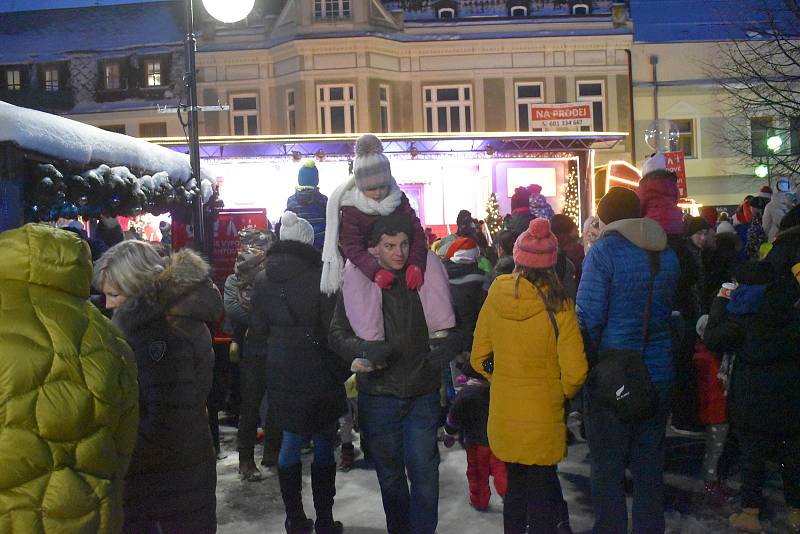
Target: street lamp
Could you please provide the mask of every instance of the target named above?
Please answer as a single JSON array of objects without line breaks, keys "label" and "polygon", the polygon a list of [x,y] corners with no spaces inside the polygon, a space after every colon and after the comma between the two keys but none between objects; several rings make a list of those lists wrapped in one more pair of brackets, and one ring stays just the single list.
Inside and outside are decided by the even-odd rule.
[{"label": "street lamp", "polygon": [[768,150],[764,155],[766,161],[765,163],[761,162],[755,167],[754,172],[757,177],[761,179],[767,178],[769,187],[771,187],[771,177],[770,154],[776,154],[781,149],[783,142],[781,135],[773,135],[767,138],[766,143]]},{"label": "street lamp", "polygon": [[769,168],[767,164],[761,163],[760,164],[756,166],[754,171],[756,176],[761,179],[762,179],[766,178],[769,174]]},{"label": "street lamp", "polygon": [[[194,0],[186,0],[186,22],[187,32],[185,40],[185,64],[184,83],[187,89],[187,99],[189,146],[190,163],[192,170],[192,174],[200,191],[201,179],[200,164],[198,118],[197,84],[196,75],[196,38],[194,28]],[[229,23],[236,22],[245,18],[253,8],[254,0],[202,0],[205,7],[211,16],[223,22]],[[201,191],[195,198],[193,207],[194,211],[193,224],[195,247],[207,255],[210,253],[210,244],[206,235],[204,217],[204,204]]]},{"label": "street lamp", "polygon": [[773,153],[779,151],[783,143],[782,137],[779,135],[775,135],[767,138],[767,146]]}]

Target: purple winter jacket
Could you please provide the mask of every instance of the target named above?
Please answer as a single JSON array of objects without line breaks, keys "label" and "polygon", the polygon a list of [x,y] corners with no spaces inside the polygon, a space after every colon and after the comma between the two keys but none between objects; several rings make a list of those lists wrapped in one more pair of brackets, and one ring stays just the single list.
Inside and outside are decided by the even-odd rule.
[{"label": "purple winter jacket", "polygon": [[[341,225],[339,235],[339,243],[343,256],[355,264],[364,275],[373,280],[377,271],[381,268],[376,260],[368,251],[367,241],[372,225],[379,215],[369,215],[362,212],[353,206],[346,206],[341,208]],[[410,248],[408,264],[416,265],[425,273],[427,256],[427,241],[424,231],[416,214],[403,192],[401,202],[395,211],[408,215],[412,226],[412,233],[410,237]]]}]

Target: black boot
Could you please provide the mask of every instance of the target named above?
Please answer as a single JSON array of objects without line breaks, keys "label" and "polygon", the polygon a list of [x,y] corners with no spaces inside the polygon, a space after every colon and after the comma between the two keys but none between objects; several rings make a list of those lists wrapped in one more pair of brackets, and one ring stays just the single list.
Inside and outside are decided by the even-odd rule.
[{"label": "black boot", "polygon": [[336,491],[335,486],[336,464],[326,465],[311,464],[311,472],[313,499],[316,515],[315,530],[316,534],[339,534],[343,532],[343,526],[341,522],[333,520],[332,510]]},{"label": "black boot", "polygon": [[280,488],[285,507],[287,517],[285,522],[285,526],[287,534],[310,534],[313,530],[314,524],[312,520],[307,518],[304,512],[302,501],[302,464],[300,463],[286,468],[279,468],[278,472]]}]

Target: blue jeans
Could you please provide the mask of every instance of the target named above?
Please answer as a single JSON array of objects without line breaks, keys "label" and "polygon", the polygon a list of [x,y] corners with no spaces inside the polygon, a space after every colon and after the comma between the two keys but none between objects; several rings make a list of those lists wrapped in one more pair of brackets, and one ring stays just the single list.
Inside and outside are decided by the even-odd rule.
[{"label": "blue jeans", "polygon": [[329,427],[318,433],[310,435],[302,435],[284,431],[278,461],[279,468],[288,468],[301,462],[301,449],[308,441],[310,437],[313,442],[314,450],[314,464],[326,466],[335,464],[334,442],[336,431],[336,420]]},{"label": "blue jeans", "polygon": [[436,433],[440,410],[439,392],[405,399],[389,396],[379,396],[360,393],[358,399],[358,408],[362,431],[367,438],[379,481],[389,534],[434,534],[438,523],[439,473],[439,453]]},{"label": "blue jeans", "polygon": [[658,395],[658,405],[655,414],[646,420],[634,423],[622,423],[608,409],[587,403],[586,429],[591,459],[591,488],[595,515],[594,534],[627,534],[628,519],[624,483],[626,466],[630,469],[633,479],[632,534],[663,534],[665,530],[663,476],[665,430],[670,408],[670,383],[655,384]]}]

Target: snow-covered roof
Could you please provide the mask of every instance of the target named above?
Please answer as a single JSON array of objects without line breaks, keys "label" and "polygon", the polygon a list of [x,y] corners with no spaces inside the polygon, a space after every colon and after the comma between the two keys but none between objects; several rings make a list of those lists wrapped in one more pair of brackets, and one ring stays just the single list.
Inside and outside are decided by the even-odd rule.
[{"label": "snow-covered roof", "polygon": [[63,60],[76,53],[111,54],[115,51],[136,50],[142,53],[160,53],[166,45],[179,47],[184,37],[181,2],[160,1],[140,4],[101,6],[83,8],[3,13],[0,17],[0,64],[6,64]]},{"label": "snow-covered roof", "polygon": [[[509,11],[506,0],[456,1],[458,18],[489,17],[508,17]],[[421,0],[418,10],[411,6],[415,3],[401,0],[382,0],[383,6],[388,10],[403,10],[405,21],[418,21],[439,20],[435,8],[436,0]],[[530,17],[546,17],[571,15],[568,2],[549,0],[542,0],[532,3]],[[593,0],[592,5],[592,14],[610,15],[611,5],[616,0]]]},{"label": "snow-covered roof", "polygon": [[634,42],[653,43],[738,40],[749,38],[748,31],[767,27],[770,13],[779,20],[783,20],[790,24],[796,21],[783,0],[630,0],[631,17],[634,23]]},{"label": "snow-covered roof", "polygon": [[[0,101],[0,142],[9,141],[24,149],[52,159],[66,161],[73,165],[88,168],[102,164],[110,166],[123,166],[150,174],[166,172],[174,185],[182,184],[188,187],[196,185],[191,177],[191,169],[188,156],[143,140],[105,130],[65,118],[34,110],[19,107]],[[209,199],[214,178],[206,169],[202,169],[202,188],[204,199]]]}]

